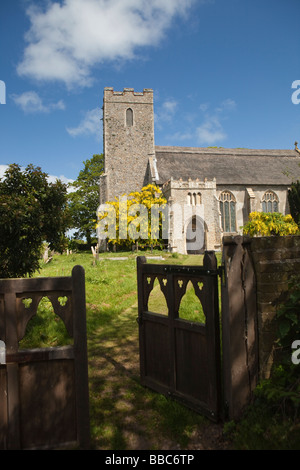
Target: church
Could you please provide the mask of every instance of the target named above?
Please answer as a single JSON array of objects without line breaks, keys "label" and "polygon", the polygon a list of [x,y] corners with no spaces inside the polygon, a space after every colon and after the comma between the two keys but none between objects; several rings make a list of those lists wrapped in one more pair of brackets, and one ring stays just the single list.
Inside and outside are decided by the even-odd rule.
[{"label": "church", "polygon": [[300,151],[295,142],[295,148],[285,150],[269,149],[172,147],[155,145],[153,95],[153,89],[145,89],[141,92],[136,92],[131,88],[125,88],[119,92],[107,86],[104,90],[103,109],[103,136],[104,172],[100,179],[100,205],[133,191],[140,191],[142,187],[150,183],[159,186],[168,202],[169,212],[168,242],[170,251],[182,253],[200,253],[206,250],[220,250],[223,235],[236,235],[241,233],[241,227],[247,222],[250,212],[256,211],[289,213],[287,190],[292,181],[300,178]]}]

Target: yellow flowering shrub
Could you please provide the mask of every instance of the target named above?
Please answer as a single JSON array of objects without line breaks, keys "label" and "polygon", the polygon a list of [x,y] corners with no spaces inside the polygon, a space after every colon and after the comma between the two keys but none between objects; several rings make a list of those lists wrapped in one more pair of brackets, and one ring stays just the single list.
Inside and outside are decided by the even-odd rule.
[{"label": "yellow flowering shrub", "polygon": [[295,222],[290,214],[286,215],[281,214],[276,212],[272,213],[256,212],[249,213],[249,220],[243,228],[243,234],[253,236],[280,236],[295,235],[300,234],[299,227]]},{"label": "yellow flowering shrub", "polygon": [[[162,243],[162,223],[166,222],[163,213],[158,214],[158,210],[166,207],[167,201],[163,196],[160,188],[152,183],[142,188],[140,192],[135,191],[114,200],[105,203],[111,210],[104,212],[98,214],[98,226],[101,221],[105,221],[106,225],[107,241],[113,245],[117,245],[124,248],[132,246],[137,240],[140,246],[150,246],[151,244],[158,245]],[[154,219],[153,214],[157,214],[156,220],[157,224],[151,223]]]}]

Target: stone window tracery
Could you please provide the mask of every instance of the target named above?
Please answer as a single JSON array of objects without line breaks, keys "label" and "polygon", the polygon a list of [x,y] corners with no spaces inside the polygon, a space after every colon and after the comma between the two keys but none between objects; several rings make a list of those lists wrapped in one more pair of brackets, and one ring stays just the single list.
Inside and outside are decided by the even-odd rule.
[{"label": "stone window tracery", "polygon": [[278,212],[279,210],[279,201],[278,196],[272,191],[270,190],[265,192],[262,199],[262,211],[265,212]]},{"label": "stone window tracery", "polygon": [[219,200],[221,216],[221,220],[223,232],[236,232],[236,199],[230,191],[224,191],[219,195]]},{"label": "stone window tracery", "polygon": [[200,205],[201,203],[201,194],[199,191],[198,193],[194,192],[193,193],[189,192],[187,196],[187,204],[195,206],[196,205]]}]

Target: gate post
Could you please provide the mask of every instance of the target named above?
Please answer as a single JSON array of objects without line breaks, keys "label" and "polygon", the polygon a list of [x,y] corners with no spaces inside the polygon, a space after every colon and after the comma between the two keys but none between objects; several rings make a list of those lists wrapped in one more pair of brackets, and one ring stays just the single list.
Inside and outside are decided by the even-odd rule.
[{"label": "gate post", "polygon": [[77,265],[72,268],[73,308],[74,306],[74,322],[73,326],[74,330],[74,346],[76,349],[76,359],[74,364],[75,370],[75,385],[77,394],[76,401],[76,412],[78,424],[78,441],[81,448],[87,450],[90,445],[90,427],[89,404],[88,366],[87,338],[86,323],[86,307],[85,284],[85,272],[83,266]]},{"label": "gate post", "polygon": [[[216,275],[210,278],[210,285],[211,293],[210,302],[211,304],[210,311],[213,315],[213,322],[207,322],[208,334],[208,339],[212,344],[214,353],[211,357],[212,360],[210,365],[211,369],[215,371],[214,382],[213,386],[215,389],[216,411],[217,410],[216,418],[220,419],[222,411],[221,395],[222,381],[221,377],[222,369],[221,369],[220,332],[219,297],[218,280],[217,268],[218,269],[216,256],[214,251],[205,250],[203,261],[203,267],[208,271],[216,272]],[[210,327],[213,329],[209,332]]]},{"label": "gate post", "polygon": [[241,236],[231,237],[226,235],[223,239],[223,260],[224,274],[221,287],[222,307],[222,336],[223,358],[224,398],[229,419],[236,419],[240,417],[244,409],[251,401],[258,377],[257,324],[256,290],[255,275],[249,252],[249,240]]}]

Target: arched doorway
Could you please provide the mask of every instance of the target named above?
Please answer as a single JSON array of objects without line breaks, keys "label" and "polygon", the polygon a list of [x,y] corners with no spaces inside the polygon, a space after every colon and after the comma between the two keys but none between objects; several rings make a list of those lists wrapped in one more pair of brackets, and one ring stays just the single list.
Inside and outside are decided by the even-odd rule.
[{"label": "arched doorway", "polygon": [[190,220],[187,226],[186,233],[186,250],[187,254],[199,254],[204,252],[205,248],[205,227],[203,219],[198,216],[194,215]]}]

